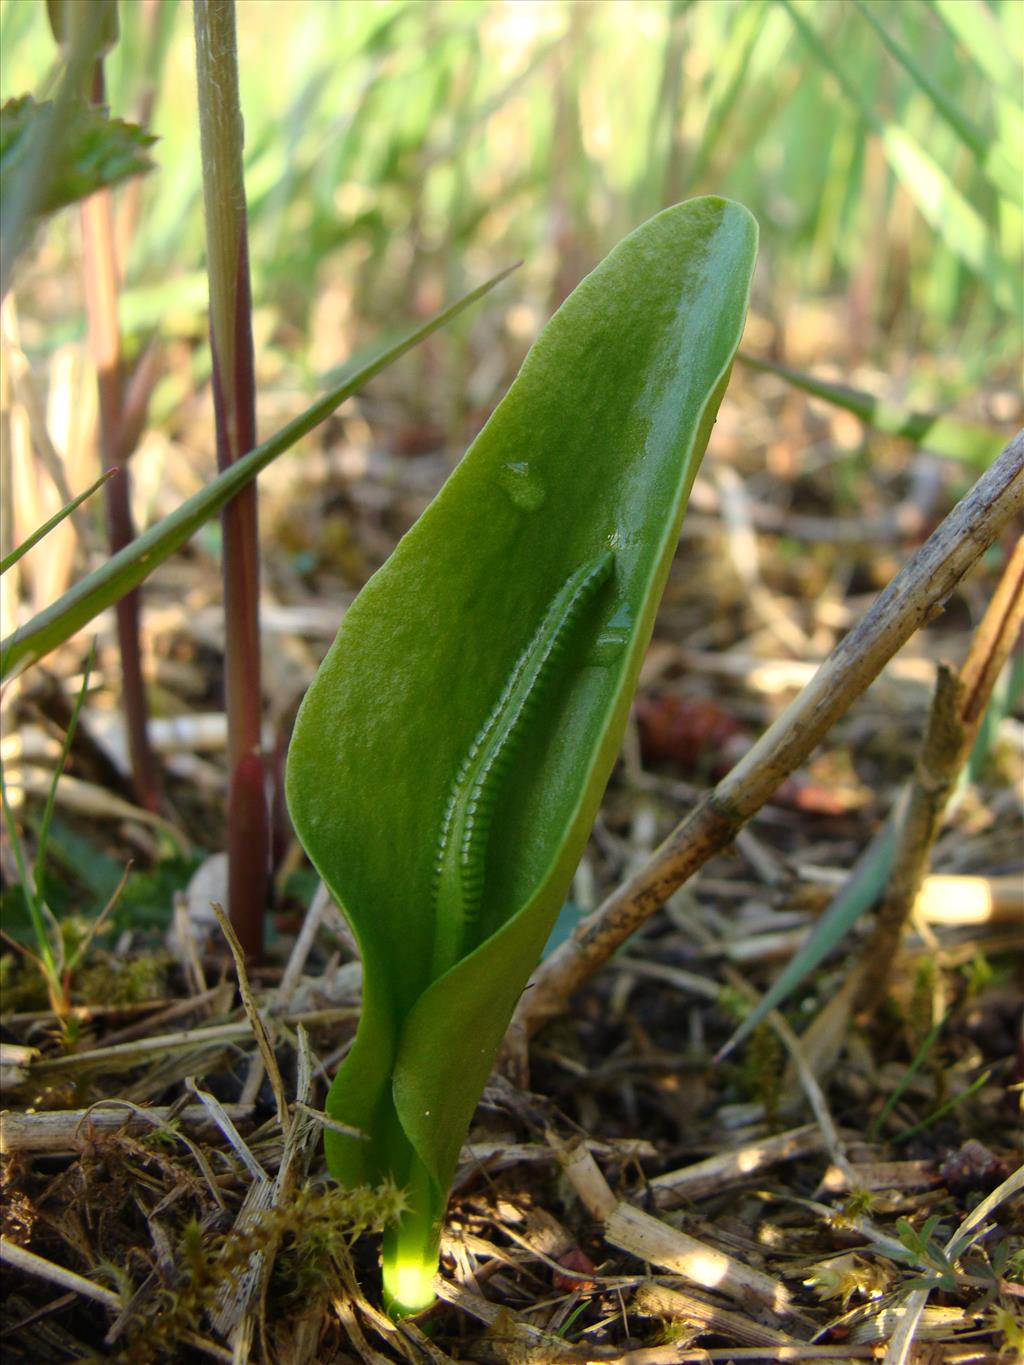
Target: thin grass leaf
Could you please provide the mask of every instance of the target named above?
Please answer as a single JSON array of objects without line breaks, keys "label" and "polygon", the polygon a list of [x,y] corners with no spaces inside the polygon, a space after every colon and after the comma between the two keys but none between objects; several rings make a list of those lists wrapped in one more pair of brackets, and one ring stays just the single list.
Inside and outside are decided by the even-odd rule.
[{"label": "thin grass leaf", "polygon": [[1024,694],[1024,650],[1017,650],[1011,657],[993,690],[969,757],[961,776],[963,782],[973,782],[977,780],[984,768],[1003,721],[1014,712]]},{"label": "thin grass leaf", "polygon": [[1020,63],[1014,61],[1011,48],[995,14],[983,0],[931,0],[931,6],[940,17],[947,28],[962,45],[975,65],[983,71],[986,77],[1008,94],[1019,99],[1023,73]]},{"label": "thin grass leaf", "polygon": [[382,350],[269,439],[223,471],[204,488],[65,593],[62,597],[0,643],[0,676],[39,660],[139,583],[190,538],[193,533],[276,458],[288,450],[375,375],[490,290],[517,267],[509,267]]},{"label": "thin grass leaf", "polygon": [[946,1101],[918,1123],[896,1135],[892,1140],[894,1144],[901,1144],[932,1125],[983,1087],[991,1076],[991,1069],[986,1069],[970,1083],[966,1089]]},{"label": "thin grass leaf", "polygon": [[132,869],[132,863],[130,859],[126,864],[117,885],[100,912],[90,923],[87,931],[78,946],[67,961],[65,968],[66,975],[72,973],[85,956],[99,932],[118,903],[127,885]]},{"label": "thin grass leaf", "polygon": [[[859,858],[847,880],[789,965],[717,1054],[716,1060],[724,1060],[763,1020],[773,1008],[779,1008],[880,897],[890,877],[897,849],[897,834],[904,819],[910,795],[909,785],[903,790],[888,819]],[[1024,657],[1019,654],[1008,664],[990,698],[969,759],[959,774],[957,790],[973,779],[982,766],[995,739],[1000,721],[1012,709],[1024,688]],[[902,1085],[872,1126],[875,1134],[902,1090]],[[930,1035],[905,1078],[912,1076],[932,1040]]]},{"label": "thin grass leaf", "polygon": [[927,96],[936,110],[970,151],[989,181],[999,194],[1017,204],[1020,198],[1021,186],[1019,170],[1015,170],[1001,146],[992,142],[991,138],[973,124],[933,79],[928,72],[898,40],[889,27],[881,23],[873,7],[862,0],[854,0],[863,17],[875,31],[886,48]]},{"label": "thin grass leaf", "polygon": [[35,895],[38,902],[45,900],[44,889],[45,862],[50,828],[56,801],[57,787],[72,745],[87,692],[95,655],[95,641],[93,641],[85,666],[82,682],[66,731],[59,758],[55,766],[40,828],[34,878]]},{"label": "thin grass leaf", "polygon": [[908,191],[925,220],[943,240],[950,251],[988,287],[994,299],[1004,311],[1020,316],[1022,287],[1020,277],[993,244],[989,227],[981,215],[954,184],[945,171],[904,128],[896,124],[887,124],[881,132],[883,150],[892,170]]},{"label": "thin grass leaf", "polygon": [[979,1236],[981,1232],[981,1226],[995,1211],[998,1207],[1018,1193],[1024,1186],[1024,1163],[1016,1168],[996,1189],[992,1191],[967,1215],[945,1247],[946,1255],[955,1262]]},{"label": "thin grass leaf", "polygon": [[51,531],[90,497],[109,479],[119,471],[115,467],[107,470],[84,491],[67,503],[53,516],[39,527],[24,541],[0,561],[0,577],[6,572]]},{"label": "thin grass leaf", "polygon": [[911,1081],[929,1054],[948,1018],[945,1014],[932,1026],[900,1080],[888,1097],[880,1112],[876,1115],[868,1131],[868,1141],[873,1142],[878,1140],[888,1116],[905,1092]]},{"label": "thin grass leaf", "polygon": [[35,868],[30,876],[21,841],[9,803],[3,771],[0,766],[0,800],[11,843],[23,896],[39,949],[39,956],[53,1004],[57,1007],[63,996],[61,981],[62,965],[58,958],[62,951],[59,941],[55,952],[46,921],[44,876],[48,837],[56,800],[57,789],[77,728],[85,698],[95,654],[94,643],[86,663],[82,681],[54,770],[40,827]]},{"label": "thin grass leaf", "polygon": [[885,885],[894,860],[897,832],[907,804],[908,793],[905,789],[886,824],[870,843],[855,865],[848,880],[780,976],[741,1023],[715,1057],[716,1062],[723,1061],[759,1025],[772,1010],[778,1008],[805,979],[838,945],[857,921],[876,901]]},{"label": "thin grass leaf", "polygon": [[877,136],[891,170],[907,191],[922,217],[943,241],[949,250],[984,283],[1002,310],[1019,316],[1024,288],[1018,274],[993,245],[988,225],[942,168],[903,126],[880,117],[872,103],[864,96],[858,83],[844,70],[793,0],[777,0],[821,66],[834,77],[844,95],[852,102],[865,122]]},{"label": "thin grass leaf", "polygon": [[931,453],[963,461],[984,468],[998,455],[1005,443],[1005,438],[986,428],[936,414],[915,412],[851,387],[823,380],[781,364],[740,352],[737,358],[752,368],[779,376],[806,393],[849,411],[874,428],[887,434],[907,438]]},{"label": "thin grass leaf", "polygon": [[724,46],[718,50],[714,67],[714,84],[702,135],[688,176],[689,185],[699,187],[721,138],[746,90],[748,69],[764,23],[767,8],[759,2],[747,5],[731,22],[724,38]]},{"label": "thin grass leaf", "polygon": [[44,919],[39,909],[25,859],[24,850],[7,794],[7,785],[2,765],[0,765],[0,805],[9,836],[17,873],[28,915],[40,949],[39,958],[32,954],[33,959],[39,962],[52,993],[54,987],[59,981],[59,973]]}]

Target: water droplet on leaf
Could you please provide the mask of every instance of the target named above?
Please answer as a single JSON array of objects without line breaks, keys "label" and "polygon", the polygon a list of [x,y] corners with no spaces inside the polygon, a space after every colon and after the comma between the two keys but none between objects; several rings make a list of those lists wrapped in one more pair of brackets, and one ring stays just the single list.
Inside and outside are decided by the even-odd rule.
[{"label": "water droplet on leaf", "polygon": [[545,500],[546,490],[540,477],[532,471],[528,462],[507,462],[499,469],[499,482],[517,508],[526,512],[532,512],[538,510]]}]

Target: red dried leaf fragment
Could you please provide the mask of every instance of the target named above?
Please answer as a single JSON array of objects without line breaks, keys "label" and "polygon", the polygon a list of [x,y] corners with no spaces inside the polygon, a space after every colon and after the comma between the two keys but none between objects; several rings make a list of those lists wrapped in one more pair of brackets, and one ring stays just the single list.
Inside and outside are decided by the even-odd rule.
[{"label": "red dried leaf fragment", "polygon": [[687,771],[711,763],[716,774],[728,770],[736,756],[734,741],[745,734],[744,726],[722,704],[710,698],[693,698],[667,694],[659,697],[637,697],[636,706],[643,756],[646,761],[670,761]]},{"label": "red dried leaf fragment", "polygon": [[593,1290],[596,1286],[595,1280],[581,1279],[580,1275],[590,1275],[596,1271],[596,1267],[589,1257],[580,1248],[574,1248],[558,1258],[558,1264],[566,1270],[576,1272],[572,1275],[563,1275],[556,1271],[552,1275],[552,1284],[556,1290],[567,1293]]}]

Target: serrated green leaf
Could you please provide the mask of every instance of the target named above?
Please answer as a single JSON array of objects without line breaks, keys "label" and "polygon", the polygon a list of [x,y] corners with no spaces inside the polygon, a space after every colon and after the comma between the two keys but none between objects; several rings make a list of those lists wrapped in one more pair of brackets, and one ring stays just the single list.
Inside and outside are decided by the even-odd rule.
[{"label": "serrated green leaf", "polygon": [[409,1190],[410,1211],[385,1242],[385,1291],[397,1307],[415,1307],[430,1298],[439,1223],[462,1140],[511,1012],[557,916],[614,762],[689,492],[724,390],[743,324],[756,245],[756,226],[745,208],[708,197],[667,209],[624,240],[569,298],[538,338],[513,386],[440,494],[353,605],[299,712],[289,753],[287,791],[294,824],[320,874],[349,915],[364,956],[364,1004],[356,1041],[330,1092],[330,1115],[370,1136],[368,1143],[327,1133],[329,1167],[344,1184],[375,1183],[388,1174]]},{"label": "serrated green leaf", "polygon": [[[36,215],[46,215],[80,200],[105,187],[154,168],[147,151],[158,139],[134,124],[110,117],[105,110],[76,101],[62,114],[60,125],[52,135],[40,139],[37,129],[53,120],[55,106],[50,102],[38,103],[29,95],[7,101],[0,109],[0,196],[10,195],[14,176],[38,176],[40,189],[32,202]],[[41,140],[45,164],[32,165],[30,159]]]}]

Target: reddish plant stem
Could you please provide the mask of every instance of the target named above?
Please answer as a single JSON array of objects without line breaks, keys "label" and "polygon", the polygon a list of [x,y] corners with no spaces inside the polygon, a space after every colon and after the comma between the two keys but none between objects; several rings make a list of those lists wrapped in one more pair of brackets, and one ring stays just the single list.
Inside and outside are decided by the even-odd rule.
[{"label": "reddish plant stem", "polygon": [[[251,326],[251,298],[242,153],[243,142],[233,0],[196,0],[194,12],[210,299],[210,325],[218,466],[222,471],[256,445],[254,353]],[[262,956],[264,915],[268,888],[268,824],[261,739],[258,518],[256,485],[252,484],[237,495],[222,511],[223,565],[226,629],[225,658],[225,699],[228,722],[228,898],[231,924],[248,959]]]},{"label": "reddish plant stem", "polygon": [[[229,799],[228,804],[228,887],[230,920],[247,958],[258,959],[263,949],[263,918],[267,888],[268,824],[261,739],[258,516],[257,489],[254,481],[239,493],[222,511],[222,566],[225,619],[225,702],[228,720]],[[215,342],[213,376],[218,468],[223,469],[256,445],[255,400],[247,247],[243,236],[239,252],[239,277],[236,288],[235,366],[226,386],[217,362],[218,347]]]},{"label": "reddish plant stem", "polygon": [[[103,464],[122,466],[105,486],[107,535],[111,554],[115,554],[134,539],[135,533],[131,511],[129,474],[123,463],[130,453],[122,429],[123,407],[123,374],[117,303],[119,287],[111,193],[102,189],[81,204],[84,279],[90,346],[97,372],[100,437]],[[122,683],[122,706],[126,725],[135,795],[145,810],[156,811],[160,804],[160,781],[157,761],[148,737],[147,708],[141,658],[140,621],[140,589],[133,589],[116,603],[116,619]],[[91,96],[94,105],[104,103],[102,58],[94,66]]]}]

